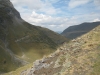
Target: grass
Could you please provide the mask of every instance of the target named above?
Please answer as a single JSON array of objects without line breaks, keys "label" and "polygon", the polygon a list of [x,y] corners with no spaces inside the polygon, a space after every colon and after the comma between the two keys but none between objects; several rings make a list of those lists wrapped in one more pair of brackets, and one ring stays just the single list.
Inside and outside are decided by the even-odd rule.
[{"label": "grass", "polygon": [[[36,26],[34,26],[26,22],[21,20],[19,13],[13,8],[9,7],[9,6],[6,2],[2,2],[0,3],[6,7],[4,7],[0,8],[0,25],[1,23],[0,28],[0,44],[2,47],[0,47],[0,71],[3,72],[7,72],[17,69],[15,68],[19,68],[21,65],[18,63],[19,62],[12,59],[13,58],[10,54],[6,52],[5,44],[4,44],[6,40],[7,48],[12,51],[13,55],[14,54],[22,60],[27,60],[25,61],[31,62],[36,61],[34,60],[42,58],[45,55],[47,55],[55,51],[57,46],[60,46],[58,45],[62,43],[59,41],[63,41],[63,42],[67,40],[67,39],[59,35],[58,35],[54,32],[49,30],[49,29],[45,30],[44,28],[40,28]],[[21,40],[18,42],[15,41],[19,39],[20,39],[24,37],[26,36],[30,36],[26,38]],[[6,61],[6,64],[3,63]],[[47,31],[48,30],[48,33],[46,33]],[[11,12],[11,14],[8,13]],[[16,19],[14,18],[15,16],[16,18]],[[3,42],[1,42],[2,39]],[[3,46],[5,48],[2,48]]]},{"label": "grass", "polygon": [[92,71],[91,75],[99,75],[100,73],[100,46],[96,49],[98,49],[98,54],[96,55],[98,55],[96,59],[95,63],[93,67],[93,73]]},{"label": "grass", "polygon": [[[10,55],[10,54],[7,53],[4,49],[0,47],[0,52],[1,50],[0,55],[0,72],[2,73],[3,72],[7,72],[17,68],[17,65],[15,64],[11,61],[12,59]],[[11,65],[11,63],[12,63],[12,64]]]},{"label": "grass", "polygon": [[31,64],[28,64],[15,70],[16,71],[12,71],[8,73],[3,74],[5,75],[20,75],[21,72],[32,67],[30,66],[33,66],[33,63],[29,63]]},{"label": "grass", "polygon": [[31,62],[35,61],[36,59],[40,59],[41,58],[45,55],[49,55],[51,53],[55,51],[50,49],[45,49],[41,50],[43,49],[39,50],[35,50],[31,49],[30,50],[25,52],[25,56],[28,58],[23,58],[23,59],[28,61]]},{"label": "grass", "polygon": [[[52,68],[50,68],[51,66],[45,70],[44,71],[43,67],[40,71],[42,71],[41,74],[43,71],[43,74],[46,70],[47,73],[47,70],[53,70],[52,72],[56,73],[55,75],[58,75],[56,74],[60,75],[57,73],[60,73],[63,75],[72,75],[76,74],[76,75],[80,74],[85,75],[100,75],[100,37],[99,39],[100,35],[99,32],[96,31],[94,32],[95,31],[91,32],[81,37],[79,37],[83,40],[77,39],[75,40],[78,40],[74,43],[75,42],[70,42],[69,45],[68,44],[66,48],[70,49],[69,50],[68,52],[64,50],[61,50],[61,54],[59,51],[59,54],[57,58],[55,58],[56,57],[56,56],[51,59],[49,60],[54,62],[53,66],[54,64],[54,67]],[[39,58],[46,53],[48,53],[47,47],[48,49],[49,47],[47,44],[45,49],[45,47],[43,48],[37,48],[38,46],[40,47],[44,46],[43,45],[43,42],[42,44],[37,44],[39,45],[37,46],[34,44],[36,46],[37,50],[35,51],[34,52],[33,47],[29,46],[33,49],[31,49],[24,51],[26,52],[25,54],[31,58],[35,59],[35,57]],[[25,49],[28,49],[29,47],[28,48],[23,44],[22,44]],[[44,53],[43,51],[42,53],[42,49],[46,52]],[[60,72],[59,70],[58,72],[57,69],[59,69],[60,68]],[[74,44],[77,42],[79,44]],[[19,68],[22,72],[23,70]],[[20,73],[18,69],[18,74]],[[76,48],[75,52],[73,49],[75,49]],[[53,58],[54,58],[56,59],[54,61]],[[79,46],[80,48],[80,49],[78,48]],[[34,55],[31,54],[35,53],[34,54]],[[11,74],[13,72],[9,73]],[[89,37],[91,38],[86,38]],[[42,55],[37,55],[40,54]],[[16,71],[15,74],[17,71],[16,69]],[[40,73],[39,71],[37,72]],[[64,53],[62,52],[64,51]],[[77,58],[76,56],[77,54]],[[61,69],[60,66],[61,67],[62,67]],[[15,75],[14,72],[13,73]],[[55,67],[57,68],[54,68]]]},{"label": "grass", "polygon": [[61,56],[58,63],[60,64],[58,65],[64,65],[62,64],[66,61],[66,57],[65,56]]}]

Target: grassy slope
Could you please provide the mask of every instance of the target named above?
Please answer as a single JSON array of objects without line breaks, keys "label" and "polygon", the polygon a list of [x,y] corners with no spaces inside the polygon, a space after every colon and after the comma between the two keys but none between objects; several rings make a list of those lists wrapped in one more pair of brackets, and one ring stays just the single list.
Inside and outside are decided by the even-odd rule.
[{"label": "grassy slope", "polygon": [[6,75],[20,75],[20,74],[22,71],[27,69],[28,68],[32,68],[30,67],[34,64],[31,63],[29,64],[28,64],[15,70],[16,71],[12,71],[8,73],[3,74]]},{"label": "grassy slope", "polygon": [[[40,75],[44,74],[51,75],[99,75],[100,73],[100,26],[98,26],[98,27],[94,29],[88,33],[76,39],[71,41],[67,44],[66,43],[60,47],[57,51],[50,55],[52,56],[48,57],[45,57],[45,60],[43,57],[44,63],[44,64],[48,64],[52,63],[52,65],[49,65],[49,67],[40,68],[39,70],[36,70],[35,75]],[[29,69],[27,72],[27,70],[23,72],[25,72],[28,73],[29,71],[30,70],[32,71],[32,69]],[[32,75],[30,74],[34,72],[34,71],[29,74],[30,75]],[[43,65],[41,62],[40,65]],[[42,61],[41,59],[40,61]]]},{"label": "grassy slope", "polygon": [[[9,49],[20,58],[25,60],[29,62],[32,62],[37,59],[42,58],[45,53],[47,55],[55,50],[57,46],[57,44],[50,39],[50,38],[39,31],[35,29],[31,30],[31,31],[26,27],[21,27],[19,26],[18,28],[18,26],[14,28],[13,26],[9,26],[7,29],[7,31],[5,30],[6,31],[5,33],[3,29],[2,31],[4,32],[0,32],[2,36],[0,36],[1,40],[3,38],[5,38],[6,42],[7,44],[8,42],[8,44],[7,48]],[[4,68],[4,70],[3,71],[6,72],[6,70],[9,71],[13,70],[16,68],[13,66],[17,66],[18,68],[18,66],[15,62],[15,65],[13,65],[12,64],[13,62],[11,61],[14,61],[10,59],[12,58],[9,54],[9,59],[8,57],[4,59],[7,61],[7,62],[5,66],[6,66],[6,68],[3,66],[1,66],[0,71],[2,71],[2,67],[3,69]],[[29,36],[29,37],[24,39],[17,42],[15,41],[18,39],[25,37],[25,36]],[[0,52],[1,50],[3,56],[7,56],[7,53],[4,52],[3,49],[0,49]],[[12,65],[12,66],[14,68],[11,69],[10,65]],[[3,46],[1,43],[0,45]],[[21,56],[26,55],[23,57]],[[5,34],[7,33],[8,35]]]},{"label": "grassy slope", "polygon": [[[64,40],[69,41],[69,40],[66,40],[66,38],[57,33],[55,33],[55,32],[48,29],[47,28],[38,27],[42,32],[48,36],[55,42],[59,44],[59,43],[62,43],[63,44],[64,43]],[[60,39],[63,39],[63,40],[60,40]],[[51,34],[54,33],[54,34]],[[50,32],[52,32],[50,33]],[[60,36],[59,35],[60,35]],[[59,37],[58,36],[59,36]]]},{"label": "grassy slope", "polygon": [[[26,22],[21,19],[19,13],[12,7],[11,7],[4,2],[3,1],[4,1],[6,0],[2,0],[2,2],[1,1],[0,5],[5,5],[2,7],[0,7],[0,53],[1,51],[0,56],[0,71],[4,72],[8,72],[17,68],[20,66],[19,63],[19,61],[14,61],[16,60],[12,59],[14,57],[10,55],[9,52],[5,52],[7,48],[8,49],[15,55],[13,56],[15,56],[21,59],[22,60],[29,61],[27,62],[32,62],[37,59],[41,58],[45,55],[43,54],[47,55],[55,51],[57,46],[59,46],[59,43],[60,45],[63,40],[63,42],[67,40],[63,37],[62,36],[62,39],[60,35],[56,35],[57,39],[56,37],[57,40],[61,40],[61,42],[57,43],[56,44],[55,36],[53,36],[57,33],[50,31],[48,35],[44,34],[45,30],[44,31],[37,27],[30,24]],[[3,62],[6,61],[6,62],[4,65]],[[8,47],[5,47],[6,46]]]},{"label": "grassy slope", "polygon": [[62,73],[65,73],[61,75],[65,75],[67,74],[71,75],[69,74],[75,75],[73,74],[78,75],[76,74],[82,75],[80,74],[87,75],[99,75],[100,73],[100,26],[96,27],[98,28],[92,30],[92,31],[85,35],[84,35],[78,39],[76,41],[76,45],[78,41],[79,43],[80,41],[80,45],[79,50],[77,46],[76,48],[76,51],[72,52],[75,54],[71,54],[71,58],[68,59],[72,62],[72,64],[68,69],[70,70],[66,71],[67,69]]},{"label": "grassy slope", "polygon": [[[75,46],[73,50],[76,50],[70,55],[72,56],[68,59],[72,62],[72,65],[62,73],[65,73],[61,75],[65,75],[67,74],[71,75],[70,74],[74,75],[75,73],[75,75],[79,74],[82,75],[80,74],[87,75],[99,75],[100,73],[100,66],[99,62],[100,56],[99,58],[100,54],[100,26],[98,27],[87,34],[82,36],[83,37],[78,38],[74,44],[78,45],[77,44],[79,43],[80,46],[77,47],[76,45],[76,49]],[[67,70],[69,71],[66,71]]]}]

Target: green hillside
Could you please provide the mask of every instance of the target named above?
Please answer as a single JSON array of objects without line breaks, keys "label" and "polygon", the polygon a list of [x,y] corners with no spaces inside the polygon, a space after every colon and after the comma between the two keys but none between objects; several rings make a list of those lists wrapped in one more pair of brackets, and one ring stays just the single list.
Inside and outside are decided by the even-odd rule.
[{"label": "green hillside", "polygon": [[[45,55],[47,55],[55,51],[57,47],[61,44],[66,41],[69,41],[66,38],[48,29],[49,31],[49,33],[48,34],[44,34],[46,33],[46,29],[45,31],[44,28],[41,27],[41,28],[30,24],[24,21],[20,16],[19,12],[13,7],[12,3],[8,0],[0,0],[0,73],[8,72],[16,69],[17,68],[21,67],[21,66],[32,62],[37,59],[41,58]],[[61,42],[58,42],[59,41]]]},{"label": "green hillside", "polygon": [[68,43],[63,44],[62,46],[57,49],[57,51],[56,51],[50,55],[46,57],[45,57],[42,59],[35,61],[32,67],[21,72],[20,75],[33,75],[31,74],[36,75],[100,75],[100,25],[88,33],[71,41]]}]

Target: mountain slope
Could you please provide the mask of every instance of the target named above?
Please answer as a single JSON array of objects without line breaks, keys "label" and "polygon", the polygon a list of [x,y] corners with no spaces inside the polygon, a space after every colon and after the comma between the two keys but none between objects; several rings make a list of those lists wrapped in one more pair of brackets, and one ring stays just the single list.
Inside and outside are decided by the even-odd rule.
[{"label": "mountain slope", "polygon": [[[58,46],[62,43],[66,41],[68,40],[62,36],[59,35],[54,32],[49,30],[48,32],[50,33],[46,34],[46,30],[42,30],[45,28],[41,28],[30,24],[24,21],[20,16],[19,12],[13,7],[12,3],[8,0],[0,0],[0,51],[3,53],[0,53],[0,73],[3,72],[7,72],[15,69],[30,62],[32,62],[38,58],[40,58],[45,54],[47,55],[55,50],[57,46]],[[57,37],[55,40],[55,36]],[[60,42],[57,41],[59,40]]]},{"label": "mountain slope", "polygon": [[61,34],[66,37],[70,39],[73,39],[78,37],[84,34],[89,32],[90,31],[94,28],[98,26],[100,23],[100,22],[94,22],[92,23],[83,23],[79,25],[71,26],[64,30]]},{"label": "mountain slope", "polygon": [[32,67],[31,68],[24,71],[22,71],[20,75],[99,75],[100,73],[100,25],[88,33],[78,38],[73,40],[68,43],[63,44],[57,51],[46,57],[45,57],[42,59],[35,61]]},{"label": "mountain slope", "polygon": [[[50,37],[51,39],[53,39],[53,40],[55,43],[59,44],[59,43],[62,43],[63,44],[65,39],[66,40],[66,38],[64,38],[63,36],[57,33],[55,33],[54,31],[52,31],[46,28],[38,27],[40,30],[43,31],[43,33]],[[59,40],[59,39],[62,39],[62,40]],[[53,35],[52,33],[54,33]],[[59,39],[56,38],[59,38]],[[58,36],[59,36],[59,37]]]}]

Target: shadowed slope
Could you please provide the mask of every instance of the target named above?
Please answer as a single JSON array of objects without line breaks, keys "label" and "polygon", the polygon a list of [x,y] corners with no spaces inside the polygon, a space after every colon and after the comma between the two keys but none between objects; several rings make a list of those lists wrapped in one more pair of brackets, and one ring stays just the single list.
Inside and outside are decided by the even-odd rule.
[{"label": "shadowed slope", "polygon": [[[0,57],[0,73],[3,72],[7,72],[15,69],[21,66],[22,65],[24,65],[28,63],[28,62],[32,62],[38,58],[40,58],[44,55],[46,54],[47,55],[55,50],[57,46],[63,42],[67,41],[67,39],[59,35],[55,35],[59,38],[56,38],[56,41],[54,36],[56,33],[49,30],[49,35],[45,34],[46,31],[41,29],[41,28],[38,27],[30,24],[24,21],[20,16],[19,12],[13,7],[12,3],[8,0],[0,0],[0,52],[1,50]],[[58,40],[62,42],[57,43]]]},{"label": "shadowed slope", "polygon": [[95,22],[91,23],[83,23],[79,25],[71,26],[64,30],[61,34],[67,38],[72,39],[74,39],[84,34],[89,32],[90,31],[94,28],[98,26],[100,23],[100,22]]}]

